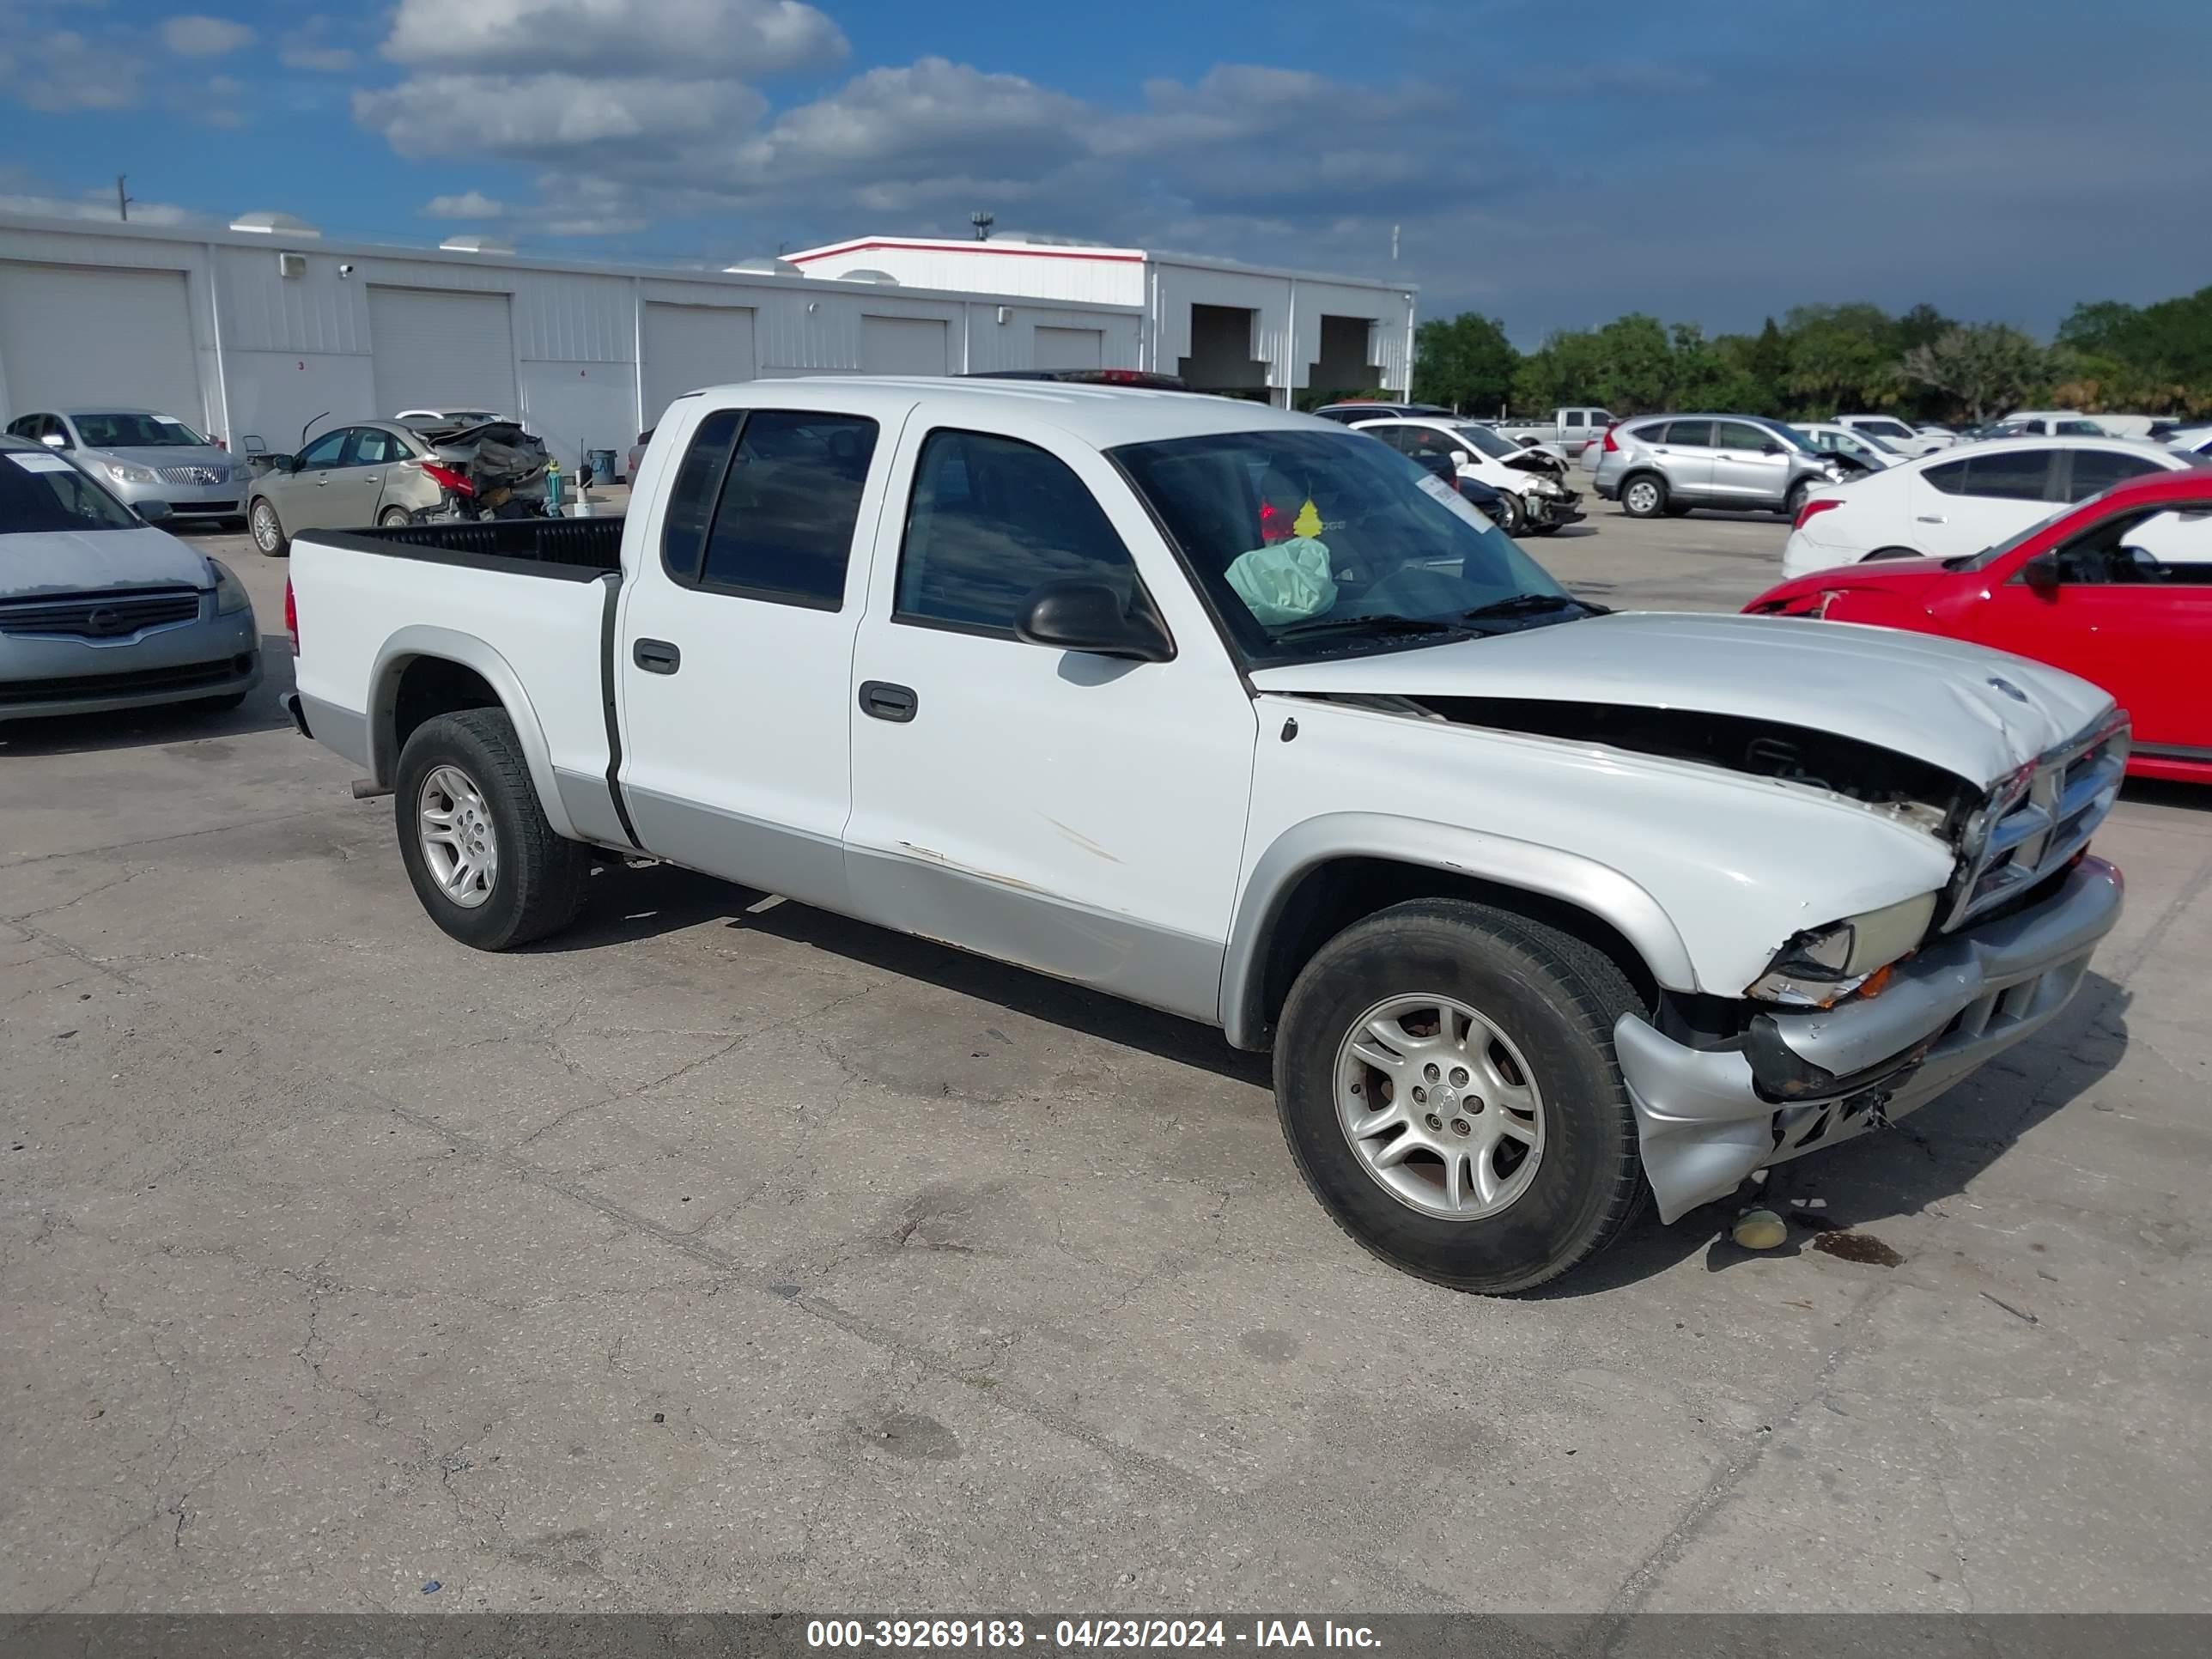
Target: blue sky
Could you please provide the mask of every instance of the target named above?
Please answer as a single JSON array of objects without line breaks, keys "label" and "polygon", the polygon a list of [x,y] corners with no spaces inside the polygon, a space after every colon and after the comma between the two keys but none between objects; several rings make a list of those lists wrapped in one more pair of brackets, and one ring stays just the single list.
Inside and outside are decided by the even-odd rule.
[{"label": "blue sky", "polygon": [[2212,31],[2208,0],[1759,0],[1740,3],[1478,0],[1376,8],[1293,0],[1080,8],[988,0],[941,6],[861,0],[392,0],[368,8],[118,0],[0,0],[0,208],[101,214],[125,171],[142,218],[214,223],[254,207],[290,211],[332,234],[422,243],[474,230],[538,252],[712,263],[868,232],[961,234],[976,207],[1000,225],[1329,269],[1386,274],[1393,225],[1426,313],[1475,307],[1501,316],[1521,343],[1636,308],[1723,330],[1801,302],[1862,299],[2012,320],[2045,334],[2079,299],[2152,300],[2212,281],[2212,149],[2202,143]]}]

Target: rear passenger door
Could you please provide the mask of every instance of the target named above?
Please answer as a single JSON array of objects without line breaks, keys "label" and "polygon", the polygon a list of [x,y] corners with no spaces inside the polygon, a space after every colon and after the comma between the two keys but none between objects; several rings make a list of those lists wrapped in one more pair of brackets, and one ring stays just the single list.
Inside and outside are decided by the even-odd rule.
[{"label": "rear passenger door", "polygon": [[2050,516],[2058,507],[2057,452],[2045,447],[2015,446],[2000,441],[1978,447],[1963,458],[1924,469],[1911,483],[1911,521],[1904,527],[1917,551],[1938,558],[1972,555],[2006,539]]},{"label": "rear passenger door", "polygon": [[[1151,519],[1122,477],[1095,450],[1030,423],[992,427],[980,418],[962,428],[911,421],[900,448],[845,706],[852,719],[853,812],[846,839],[855,911],[871,920],[1197,1018],[1214,1018],[1251,785],[1256,715],[1224,647]],[[1100,582],[1161,617],[1176,645],[1171,661],[1137,662],[1023,641],[1014,628],[1036,587],[1061,579]]]},{"label": "rear passenger door", "polygon": [[1713,495],[1714,449],[1714,422],[1703,419],[1680,419],[1668,422],[1654,439],[1651,428],[1644,428],[1645,441],[1658,460],[1671,495],[1705,501]]},{"label": "rear passenger door", "polygon": [[623,793],[639,843],[648,852],[742,883],[832,908],[848,908],[841,837],[851,804],[848,679],[890,442],[869,414],[810,409],[702,408],[696,399],[679,400],[662,422],[668,486],[662,515],[624,555],[629,569],[615,638],[621,709]]}]

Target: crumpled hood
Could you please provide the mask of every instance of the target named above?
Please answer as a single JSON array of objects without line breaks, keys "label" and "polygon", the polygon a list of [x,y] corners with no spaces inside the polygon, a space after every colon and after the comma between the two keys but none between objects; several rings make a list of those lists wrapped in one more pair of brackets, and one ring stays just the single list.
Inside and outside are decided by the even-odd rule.
[{"label": "crumpled hood", "polygon": [[205,556],[157,527],[130,529],[0,534],[0,597],[28,598],[44,594],[175,585],[206,589],[213,585]]},{"label": "crumpled hood", "polygon": [[1753,717],[1844,735],[1929,762],[1980,786],[1993,781],[2083,730],[2112,705],[2103,690],[2055,668],[1971,644],[1896,630],[1796,618],[1641,612],[1614,614],[1494,636],[1359,658],[1258,669],[1250,677],[1262,692],[1509,699],[1606,703]]}]

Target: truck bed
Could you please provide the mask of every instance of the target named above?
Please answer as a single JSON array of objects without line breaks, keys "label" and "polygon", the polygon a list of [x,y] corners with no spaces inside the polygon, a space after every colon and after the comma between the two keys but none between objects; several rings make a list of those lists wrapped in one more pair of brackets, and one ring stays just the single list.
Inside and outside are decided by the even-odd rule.
[{"label": "truck bed", "polygon": [[624,520],[618,518],[536,519],[437,523],[358,531],[304,532],[303,538],[348,550],[574,580],[587,580],[619,569]]}]

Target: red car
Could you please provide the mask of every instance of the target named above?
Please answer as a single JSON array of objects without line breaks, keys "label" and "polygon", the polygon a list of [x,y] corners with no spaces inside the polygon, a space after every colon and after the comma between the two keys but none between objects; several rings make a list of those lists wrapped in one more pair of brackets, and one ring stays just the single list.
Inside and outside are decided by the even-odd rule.
[{"label": "red car", "polygon": [[[2162,471],[2125,483],[1969,558],[1885,560],[1815,572],[1776,586],[1746,607],[1747,612],[1888,626],[1973,641],[2061,667],[2106,688],[2133,717],[2132,775],[2212,783],[2212,471]],[[2166,556],[2150,554],[2138,540],[2154,540]]]}]

